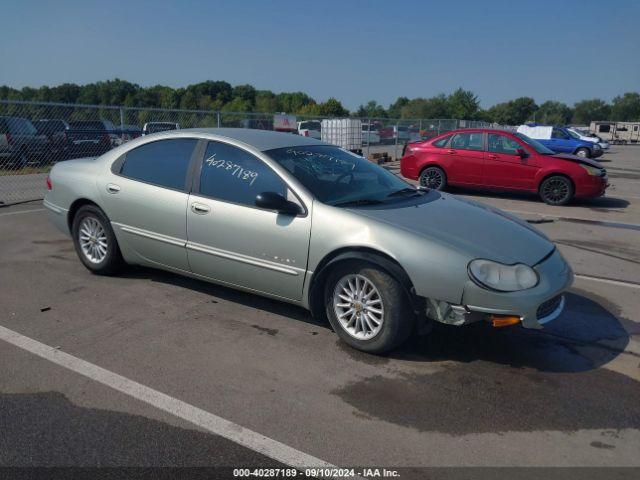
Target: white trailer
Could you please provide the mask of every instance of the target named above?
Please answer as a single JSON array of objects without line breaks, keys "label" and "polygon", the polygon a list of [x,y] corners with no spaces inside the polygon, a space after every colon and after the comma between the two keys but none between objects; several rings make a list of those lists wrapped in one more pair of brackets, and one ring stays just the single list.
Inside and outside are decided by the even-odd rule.
[{"label": "white trailer", "polygon": [[321,125],[321,140],[335,145],[347,150],[361,153],[362,149],[362,124],[360,119],[343,118],[345,119],[323,119]]}]

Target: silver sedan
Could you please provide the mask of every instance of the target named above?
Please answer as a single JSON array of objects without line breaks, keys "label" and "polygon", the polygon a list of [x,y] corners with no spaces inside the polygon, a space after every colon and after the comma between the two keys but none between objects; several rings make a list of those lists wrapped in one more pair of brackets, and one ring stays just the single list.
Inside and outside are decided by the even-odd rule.
[{"label": "silver sedan", "polygon": [[50,173],[44,204],[54,225],[71,236],[81,262],[96,274],[115,274],[127,263],[158,268],[304,306],[316,317],[326,317],[340,338],[357,349],[379,353],[397,347],[413,333],[435,322],[457,325],[486,320],[496,327],[516,324],[534,329],[557,317],[564,307],[563,292],[572,284],[573,274],[560,253],[544,235],[526,223],[501,211],[440,192],[418,189],[366,159],[313,138],[250,129],[192,129],[160,133],[133,140],[99,157],[57,163]]}]

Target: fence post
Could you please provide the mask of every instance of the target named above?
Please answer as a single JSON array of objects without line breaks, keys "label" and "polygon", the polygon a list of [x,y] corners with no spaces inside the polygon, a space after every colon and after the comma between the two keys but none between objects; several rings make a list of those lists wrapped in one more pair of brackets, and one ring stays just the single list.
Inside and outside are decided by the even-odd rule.
[{"label": "fence post", "polygon": [[219,111],[216,111],[217,125],[218,128],[220,128],[221,124],[220,113]]},{"label": "fence post", "polygon": [[437,135],[440,135],[441,131],[441,121],[439,118],[438,120]]},{"label": "fence post", "polygon": [[395,135],[394,154],[394,161],[396,161],[398,160],[397,155],[397,149],[399,134],[399,119],[396,119],[396,128]]},{"label": "fence post", "polygon": [[368,124],[367,141],[366,158],[369,159],[370,149],[370,142],[371,122],[371,118],[368,118],[367,120]]},{"label": "fence post", "polygon": [[120,116],[120,133],[121,139],[125,140],[124,139],[124,108],[122,107],[121,106],[119,110]]}]

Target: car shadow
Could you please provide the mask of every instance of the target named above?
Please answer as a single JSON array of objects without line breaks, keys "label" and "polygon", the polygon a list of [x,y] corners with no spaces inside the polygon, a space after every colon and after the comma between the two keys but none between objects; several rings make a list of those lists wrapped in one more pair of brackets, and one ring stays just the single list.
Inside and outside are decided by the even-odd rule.
[{"label": "car shadow", "polygon": [[400,360],[427,362],[452,360],[460,362],[486,361],[518,368],[529,368],[545,372],[577,372],[593,370],[611,361],[623,353],[629,342],[629,334],[615,314],[599,303],[578,293],[567,293],[565,311],[560,317],[540,330],[525,329],[519,326],[496,329],[486,322],[460,327],[437,324],[429,335],[413,338],[405,345],[388,356]]},{"label": "car shadow", "polygon": [[[524,192],[509,192],[493,190],[477,189],[473,189],[458,187],[449,187],[448,192],[453,194],[472,195],[475,197],[500,198],[508,200],[520,200],[529,201],[541,204],[543,203],[536,194]],[[623,209],[629,206],[630,202],[624,199],[610,196],[604,196],[602,197],[573,199],[566,207],[581,206],[589,208],[614,209]]]},{"label": "car shadow", "polygon": [[135,279],[145,279],[155,282],[167,284],[199,292],[227,301],[232,302],[278,315],[284,316],[316,326],[329,328],[327,322],[314,319],[307,310],[292,304],[241,291],[173,273],[140,266],[131,266],[119,276],[126,278]]},{"label": "car shadow", "polygon": [[[357,351],[340,342],[340,346],[351,358],[369,363],[378,360],[395,360],[415,362],[437,362],[451,360],[462,362],[482,360],[519,368],[532,368],[540,371],[555,372],[575,372],[591,370],[609,362],[624,352],[629,340],[629,334],[622,324],[614,305],[604,305],[604,300],[597,301],[578,293],[569,292],[565,296],[567,303],[563,315],[540,331],[515,327],[496,329],[484,322],[461,327],[436,323],[431,333],[423,336],[415,335],[405,345],[382,357]],[[221,299],[289,318],[321,328],[332,329],[325,318],[313,318],[308,311],[298,306],[167,272],[144,267],[135,267],[122,275],[128,278],[145,279],[193,290]]]}]

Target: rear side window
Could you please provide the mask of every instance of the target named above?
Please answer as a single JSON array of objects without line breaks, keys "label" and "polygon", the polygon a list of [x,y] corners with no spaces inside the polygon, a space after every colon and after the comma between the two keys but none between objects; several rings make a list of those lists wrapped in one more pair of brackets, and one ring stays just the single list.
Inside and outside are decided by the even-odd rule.
[{"label": "rear side window", "polygon": [[599,125],[599,127],[598,131],[603,133],[607,133],[610,132],[610,125]]},{"label": "rear side window", "polygon": [[503,135],[495,134],[488,134],[488,151],[490,152],[506,154],[513,155],[517,155],[517,150],[523,148],[519,143],[512,139]]},{"label": "rear side window", "polygon": [[451,138],[451,135],[449,135],[432,143],[432,145],[438,148],[442,148],[445,147],[448,142]]},{"label": "rear side window", "polygon": [[258,194],[264,192],[276,192],[286,197],[286,185],[282,180],[272,169],[259,159],[247,152],[231,145],[217,142],[209,142],[205,155],[200,178],[200,194],[212,198],[243,205],[255,206],[255,199]]},{"label": "rear side window", "polygon": [[127,152],[120,173],[124,176],[139,181],[177,190],[185,190],[188,167],[195,146],[198,140],[194,139],[167,139],[146,144]]},{"label": "rear side window", "polygon": [[454,135],[451,141],[451,148],[454,149],[483,151],[483,146],[482,133],[459,133]]}]

